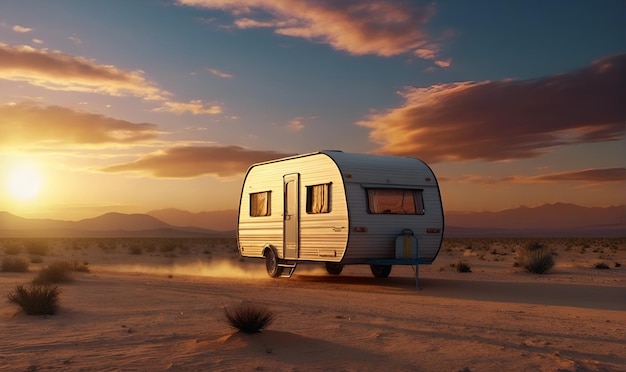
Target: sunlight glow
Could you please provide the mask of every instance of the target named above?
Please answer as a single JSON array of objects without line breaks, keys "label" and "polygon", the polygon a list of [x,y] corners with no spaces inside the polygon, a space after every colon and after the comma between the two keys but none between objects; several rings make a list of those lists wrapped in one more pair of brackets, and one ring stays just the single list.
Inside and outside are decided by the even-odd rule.
[{"label": "sunlight glow", "polygon": [[28,165],[15,165],[6,175],[6,186],[9,193],[13,198],[25,201],[33,198],[38,195],[42,185],[42,179],[38,170],[34,166]]}]

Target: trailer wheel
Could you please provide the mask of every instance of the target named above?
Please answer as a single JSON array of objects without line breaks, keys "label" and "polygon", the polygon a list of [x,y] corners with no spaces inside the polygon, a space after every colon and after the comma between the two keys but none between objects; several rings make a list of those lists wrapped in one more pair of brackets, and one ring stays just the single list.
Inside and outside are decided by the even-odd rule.
[{"label": "trailer wheel", "polygon": [[387,278],[390,274],[392,267],[392,265],[379,265],[372,264],[370,267],[372,274],[377,278]]},{"label": "trailer wheel", "polygon": [[326,270],[329,274],[334,275],[338,275],[342,272],[343,266],[342,264],[333,263],[329,262],[326,262],[325,267],[326,265]]},{"label": "trailer wheel", "polygon": [[274,250],[270,248],[266,250],[265,258],[266,260],[266,269],[269,276],[274,278],[278,277],[282,274],[283,268],[278,265],[278,259]]}]

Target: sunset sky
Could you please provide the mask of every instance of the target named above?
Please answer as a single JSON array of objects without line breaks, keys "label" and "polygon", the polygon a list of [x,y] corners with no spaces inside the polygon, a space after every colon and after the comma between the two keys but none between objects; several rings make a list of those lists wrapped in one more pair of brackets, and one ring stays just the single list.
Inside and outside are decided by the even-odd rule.
[{"label": "sunset sky", "polygon": [[196,212],[237,208],[243,177],[250,164],[292,154],[327,149],[417,157],[429,163],[439,179],[446,211],[490,211],[560,202],[589,206],[626,204],[626,37],[624,0],[474,1],[188,0],[0,1],[0,209],[23,217],[79,220],[108,212],[143,213],[154,209],[177,208]]}]

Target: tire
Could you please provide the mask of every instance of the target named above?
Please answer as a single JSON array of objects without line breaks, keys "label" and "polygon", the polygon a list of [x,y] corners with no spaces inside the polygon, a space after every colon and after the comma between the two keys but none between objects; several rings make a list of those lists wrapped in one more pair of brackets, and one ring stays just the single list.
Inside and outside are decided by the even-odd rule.
[{"label": "tire", "polygon": [[392,267],[392,265],[370,265],[370,268],[373,275],[377,278],[387,278],[390,274]]},{"label": "tire", "polygon": [[326,265],[326,270],[329,274],[334,275],[338,275],[342,272],[343,268],[343,265],[341,264],[326,262],[325,267]]},{"label": "tire", "polygon": [[276,254],[274,250],[270,248],[266,250],[266,256],[265,254],[266,264],[266,270],[269,276],[274,278],[279,277],[282,273],[283,267],[278,266],[279,261]]}]

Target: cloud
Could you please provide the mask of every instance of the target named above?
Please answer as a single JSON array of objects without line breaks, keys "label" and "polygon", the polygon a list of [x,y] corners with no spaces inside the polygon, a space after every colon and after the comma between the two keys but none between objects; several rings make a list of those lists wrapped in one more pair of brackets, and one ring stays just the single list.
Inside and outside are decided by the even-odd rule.
[{"label": "cloud", "polygon": [[213,68],[209,68],[209,72],[213,73],[212,74],[222,78],[232,78],[233,76],[232,74],[226,73],[219,70]]},{"label": "cloud", "polygon": [[603,169],[588,169],[576,171],[564,172],[548,174],[532,177],[531,180],[538,181],[578,181],[601,182],[605,182],[626,181],[626,168],[605,168]]},{"label": "cloud", "polygon": [[354,55],[372,54],[386,57],[408,53],[427,59],[434,59],[439,51],[439,46],[433,42],[425,30],[427,22],[432,18],[435,12],[432,4],[405,1],[349,0],[340,1],[322,0],[292,1],[288,0],[178,0],[179,4],[210,9],[218,9],[229,11],[234,17],[233,26],[241,29],[254,28],[271,28],[277,34],[299,38],[329,45],[335,49]]},{"label": "cloud", "polygon": [[213,105],[207,106],[203,104],[201,100],[193,100],[187,103],[181,102],[164,102],[161,107],[155,109],[152,111],[163,112],[169,112],[179,114],[183,114],[187,112],[194,115],[209,114],[218,114],[222,112],[220,105]]},{"label": "cloud", "polygon": [[90,113],[76,111],[57,106],[43,107],[28,103],[20,103],[18,104],[0,105],[0,145],[5,146],[33,147],[40,146],[52,146],[62,144],[95,144],[118,143],[132,143],[154,139],[158,134],[155,125],[144,123],[138,124]]},{"label": "cloud", "polygon": [[357,124],[370,129],[370,140],[381,145],[375,152],[395,155],[418,157],[430,162],[480,160],[492,161],[529,158],[541,156],[555,147],[587,142],[615,141],[624,138],[624,120],[626,116],[626,94],[624,88],[626,84],[626,53],[606,57],[580,70],[533,80],[512,80],[450,83],[422,88],[408,87],[399,93],[404,99],[404,104],[399,107],[373,113]]},{"label": "cloud", "polygon": [[164,100],[171,94],[160,89],[153,83],[145,79],[142,71],[125,71],[109,65],[103,65],[81,57],[77,57],[46,49],[37,49],[27,46],[11,46],[0,43],[0,79],[15,81],[24,81],[30,84],[53,90],[100,93],[115,96],[134,96],[149,100]]},{"label": "cloud", "polygon": [[237,146],[197,146],[195,147],[175,147],[159,151],[146,155],[135,161],[128,163],[113,165],[104,168],[100,171],[116,173],[121,172],[134,172],[145,173],[160,178],[189,178],[207,175],[214,175],[220,177],[231,177],[245,173],[251,164],[288,156],[289,154],[279,153],[271,151],[256,151]]},{"label": "cloud", "polygon": [[12,28],[13,31],[17,33],[27,33],[32,31],[33,29],[31,28],[18,25],[14,25]]},{"label": "cloud", "polygon": [[287,129],[294,132],[298,132],[302,130],[304,128],[303,119],[305,118],[299,117],[292,119],[286,126]]}]

